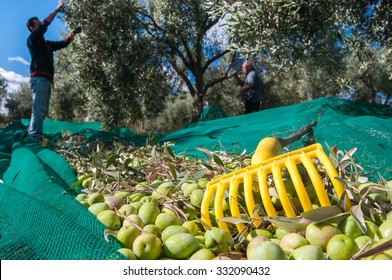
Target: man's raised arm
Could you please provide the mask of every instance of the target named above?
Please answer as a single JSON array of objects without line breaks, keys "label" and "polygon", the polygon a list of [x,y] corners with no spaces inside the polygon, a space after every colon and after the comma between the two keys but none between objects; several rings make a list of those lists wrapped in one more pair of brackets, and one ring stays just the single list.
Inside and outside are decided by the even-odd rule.
[{"label": "man's raised arm", "polygon": [[64,3],[65,2],[61,1],[53,12],[44,19],[44,23],[45,21],[48,26],[51,23],[55,17],[62,8]]}]

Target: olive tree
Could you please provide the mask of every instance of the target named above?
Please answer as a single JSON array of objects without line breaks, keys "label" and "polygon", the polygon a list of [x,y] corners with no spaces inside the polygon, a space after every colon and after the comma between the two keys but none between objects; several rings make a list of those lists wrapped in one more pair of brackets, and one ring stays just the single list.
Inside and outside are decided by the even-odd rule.
[{"label": "olive tree", "polygon": [[230,49],[238,51],[243,54],[259,54],[263,55],[273,64],[278,67],[286,67],[292,64],[296,59],[302,59],[320,48],[324,47],[325,42],[330,40],[329,36],[334,36],[338,31],[339,27],[335,25],[336,21],[334,16],[338,7],[338,1],[288,0],[277,1],[263,0],[252,0],[248,1],[230,0],[207,0],[209,12],[225,18],[228,26],[228,33],[230,37]]},{"label": "olive tree", "polygon": [[55,62],[56,76],[55,86],[51,96],[50,104],[49,117],[56,119],[67,121],[83,121],[86,116],[88,116],[88,89],[83,87],[85,83],[83,81],[80,77],[80,73],[78,69],[78,65],[74,62],[78,51],[75,51],[75,45],[72,45],[67,48],[57,53]]},{"label": "olive tree", "polygon": [[392,2],[387,0],[368,0],[366,1],[353,0],[349,1],[345,1],[344,12],[343,16],[346,21],[346,26],[350,26],[350,33],[344,36],[344,41],[350,48],[354,54],[362,63],[361,67],[367,67],[370,63],[374,63],[383,68],[382,72],[389,76],[389,80],[392,81],[392,23],[391,18]]},{"label": "olive tree", "polygon": [[[77,80],[85,91],[88,115],[95,120],[103,121],[110,126],[118,125],[123,121],[132,121],[142,118],[143,108],[151,105],[151,96],[155,96],[158,100],[162,94],[161,87],[156,87],[165,77],[164,70],[151,55],[151,44],[144,35],[139,22],[134,19],[135,5],[134,0],[95,0],[75,1],[67,0],[64,12],[64,20],[71,29],[80,24],[82,32],[74,43],[73,54],[74,69],[78,74]],[[167,93],[169,89],[163,87]],[[157,106],[154,102],[152,105]]]},{"label": "olive tree", "polygon": [[[333,69],[328,65],[338,65],[338,69],[328,82],[349,80],[341,74],[345,72],[342,58],[346,56],[356,55],[361,63],[358,69],[362,69],[375,63],[379,66],[383,64],[382,71],[392,78],[391,55],[392,51],[391,44],[392,33],[390,15],[392,2],[384,0],[315,1],[311,0],[251,0],[247,1],[231,0],[207,0],[209,12],[226,18],[230,40],[230,49],[246,54],[253,54],[262,55],[271,68],[270,73],[277,73],[282,76],[278,70],[291,71],[296,63],[304,63],[308,65],[305,69],[313,68],[319,70],[319,66],[330,74]],[[374,49],[383,48],[376,56],[373,51],[368,52],[369,47]],[[343,87],[348,84],[340,83]],[[336,89],[340,87],[335,83]],[[326,88],[327,84],[322,85]],[[354,83],[358,81],[350,81]]]},{"label": "olive tree", "polygon": [[361,54],[352,53],[346,57],[344,63],[346,66],[346,71],[342,74],[340,78],[342,85],[355,91],[356,98],[354,99],[361,101],[366,101],[375,102],[377,93],[382,92],[385,96],[385,100],[389,100],[392,95],[392,80],[390,76],[390,72],[388,70],[389,64],[385,64],[382,60],[385,56],[385,48],[376,49],[372,47],[367,48],[363,47]]},{"label": "olive tree", "polygon": [[32,105],[32,97],[29,83],[23,83],[16,92],[13,92],[8,95],[5,101],[5,105],[4,105],[8,112],[8,116],[11,121],[16,120],[23,118],[30,118]]},{"label": "olive tree", "polygon": [[225,40],[219,27],[221,22],[219,17],[208,13],[204,0],[200,1],[188,0],[151,0],[149,1],[138,1],[140,4],[135,15],[137,20],[143,27],[151,42],[156,50],[156,54],[160,56],[167,67],[175,71],[184,84],[193,99],[193,107],[192,122],[198,121],[203,108],[204,99],[206,94],[209,89],[229,78],[229,73],[233,63],[229,63],[225,69],[218,75],[210,76],[213,79],[208,79],[206,73],[217,64],[219,60],[230,54],[226,47]]}]

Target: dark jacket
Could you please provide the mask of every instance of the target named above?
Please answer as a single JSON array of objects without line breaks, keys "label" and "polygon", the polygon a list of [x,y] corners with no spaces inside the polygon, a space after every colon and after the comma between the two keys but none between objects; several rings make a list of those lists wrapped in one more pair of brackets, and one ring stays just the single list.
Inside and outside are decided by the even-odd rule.
[{"label": "dark jacket", "polygon": [[67,47],[71,42],[67,39],[59,41],[51,41],[45,40],[44,35],[47,30],[49,23],[44,20],[43,23],[30,34],[27,41],[27,44],[31,57],[30,73],[31,77],[43,76],[53,80],[54,74],[54,63],[53,52],[61,49]]}]

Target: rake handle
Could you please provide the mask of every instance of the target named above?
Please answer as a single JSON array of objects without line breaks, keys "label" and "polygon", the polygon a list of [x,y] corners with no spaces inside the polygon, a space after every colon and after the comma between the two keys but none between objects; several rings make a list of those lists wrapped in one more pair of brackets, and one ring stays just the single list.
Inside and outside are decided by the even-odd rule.
[{"label": "rake handle", "polygon": [[255,165],[260,163],[264,161],[265,160],[272,158],[278,155],[279,155],[280,151],[282,147],[278,138],[272,137],[268,137],[263,139],[259,142],[259,143],[252,157],[251,161],[251,165]]},{"label": "rake handle", "polygon": [[278,138],[279,141],[282,147],[284,147],[295,142],[301,138],[306,134],[312,131],[312,128],[317,125],[317,121],[313,120],[311,123],[301,128],[296,132],[289,136],[285,138]]},{"label": "rake handle", "polygon": [[311,123],[303,127],[293,134],[285,138],[272,137],[268,137],[261,140],[258,145],[251,160],[252,165],[261,163],[263,161],[279,155],[281,148],[293,143],[301,138],[306,134],[312,131],[312,127],[317,126],[317,121],[313,120]]}]

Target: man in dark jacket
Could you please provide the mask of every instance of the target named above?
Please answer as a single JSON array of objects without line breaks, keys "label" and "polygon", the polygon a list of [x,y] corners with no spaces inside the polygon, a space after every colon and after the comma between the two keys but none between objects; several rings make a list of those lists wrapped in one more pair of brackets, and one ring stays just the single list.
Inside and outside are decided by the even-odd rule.
[{"label": "man in dark jacket", "polygon": [[262,83],[259,75],[249,61],[245,61],[242,66],[242,71],[246,76],[245,80],[240,79],[237,73],[234,74],[234,77],[239,85],[242,87],[236,96],[241,99],[245,106],[245,114],[254,112],[259,111],[260,106],[261,102],[261,97]]},{"label": "man in dark jacket", "polygon": [[53,53],[56,51],[66,47],[71,43],[75,36],[80,30],[75,29],[70,32],[66,39],[59,41],[49,41],[44,38],[44,35],[52,21],[62,8],[64,2],[61,2],[52,13],[41,22],[37,17],[30,18],[27,22],[27,27],[31,33],[30,34],[27,41],[27,45],[31,56],[30,75],[30,85],[32,93],[32,99],[33,101],[31,119],[28,129],[28,135],[37,140],[41,140],[43,136],[43,121],[49,110],[49,104],[51,92],[51,87],[54,75],[54,64]]}]

